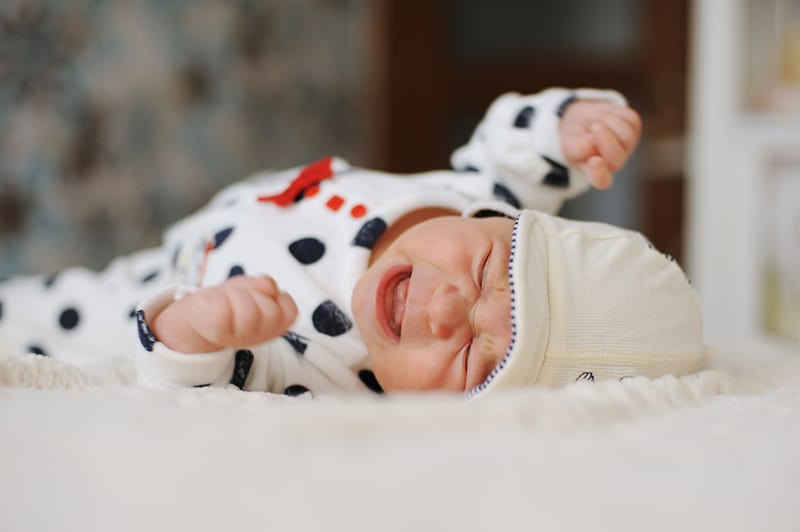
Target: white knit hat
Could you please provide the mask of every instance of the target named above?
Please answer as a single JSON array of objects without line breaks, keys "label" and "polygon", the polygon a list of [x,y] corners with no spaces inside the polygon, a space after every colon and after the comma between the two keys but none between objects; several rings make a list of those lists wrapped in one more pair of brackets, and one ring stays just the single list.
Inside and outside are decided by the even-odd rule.
[{"label": "white knit hat", "polygon": [[572,221],[529,210],[521,211],[515,222],[509,271],[512,296],[512,340],[505,357],[484,382],[473,389],[469,395],[493,389],[535,385],[553,387],[579,380],[619,379],[630,376],[658,377],[667,374],[681,375],[701,369],[706,358],[702,335],[702,317],[698,298],[679,266],[673,260],[656,251],[640,233],[605,224]]}]

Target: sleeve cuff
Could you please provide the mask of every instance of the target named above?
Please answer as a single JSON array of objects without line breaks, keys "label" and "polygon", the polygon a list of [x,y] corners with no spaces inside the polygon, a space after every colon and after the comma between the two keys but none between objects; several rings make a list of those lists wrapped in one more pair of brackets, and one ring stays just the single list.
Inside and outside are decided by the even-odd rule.
[{"label": "sleeve cuff", "polygon": [[169,389],[202,386],[226,386],[230,383],[234,368],[234,349],[225,349],[209,353],[182,353],[175,351],[158,341],[150,329],[148,321],[154,318],[175,300],[176,296],[194,290],[190,288],[180,288],[173,286],[165,289],[142,302],[136,312],[138,339],[135,351],[135,361],[139,383],[152,387]]}]

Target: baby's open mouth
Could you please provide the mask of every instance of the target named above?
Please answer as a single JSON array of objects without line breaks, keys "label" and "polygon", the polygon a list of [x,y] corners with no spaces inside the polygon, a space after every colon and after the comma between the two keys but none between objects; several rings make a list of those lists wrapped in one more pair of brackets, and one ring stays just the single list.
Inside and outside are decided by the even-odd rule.
[{"label": "baby's open mouth", "polygon": [[379,296],[377,300],[379,316],[378,320],[387,335],[394,340],[399,340],[402,328],[402,323],[406,307],[406,303],[410,281],[411,273],[410,269],[404,268],[401,270],[388,273],[382,292]]},{"label": "baby's open mouth", "polygon": [[387,309],[386,309],[389,325],[395,334],[399,337],[401,333],[403,318],[410,276],[404,276],[394,283],[394,289],[387,293]]}]

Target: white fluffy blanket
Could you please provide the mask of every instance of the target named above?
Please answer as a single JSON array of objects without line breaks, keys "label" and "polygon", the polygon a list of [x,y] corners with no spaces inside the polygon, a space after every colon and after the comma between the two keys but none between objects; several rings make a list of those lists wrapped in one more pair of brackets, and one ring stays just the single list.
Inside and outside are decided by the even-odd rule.
[{"label": "white fluffy blanket", "polygon": [[800,356],[751,353],[718,355],[714,368],[689,377],[574,385],[559,391],[527,390],[467,401],[451,396],[412,396],[309,399],[210,389],[169,392],[146,390],[130,385],[130,368],[121,363],[81,371],[42,357],[0,357],[0,529],[9,531],[210,530],[604,530],[627,531],[675,530],[800,531]]}]

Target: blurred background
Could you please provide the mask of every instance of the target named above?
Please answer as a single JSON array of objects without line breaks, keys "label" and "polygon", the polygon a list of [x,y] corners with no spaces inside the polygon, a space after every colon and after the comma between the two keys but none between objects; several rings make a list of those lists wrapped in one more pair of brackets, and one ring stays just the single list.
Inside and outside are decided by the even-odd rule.
[{"label": "blurred background", "polygon": [[5,0],[0,3],[0,276],[53,271],[78,263],[100,268],[114,256],[158,244],[162,228],[203,205],[217,189],[263,168],[281,169],[337,153],[359,166],[399,172],[446,168],[451,150],[465,142],[491,100],[504,91],[535,92],[550,86],[615,88],[644,116],[643,143],[610,192],[592,192],[566,205],[565,216],[611,222],[643,231],[661,250],[674,256],[688,269],[704,301],[711,339],[778,337],[793,347],[800,338],[800,137],[800,0],[271,0]]}]

